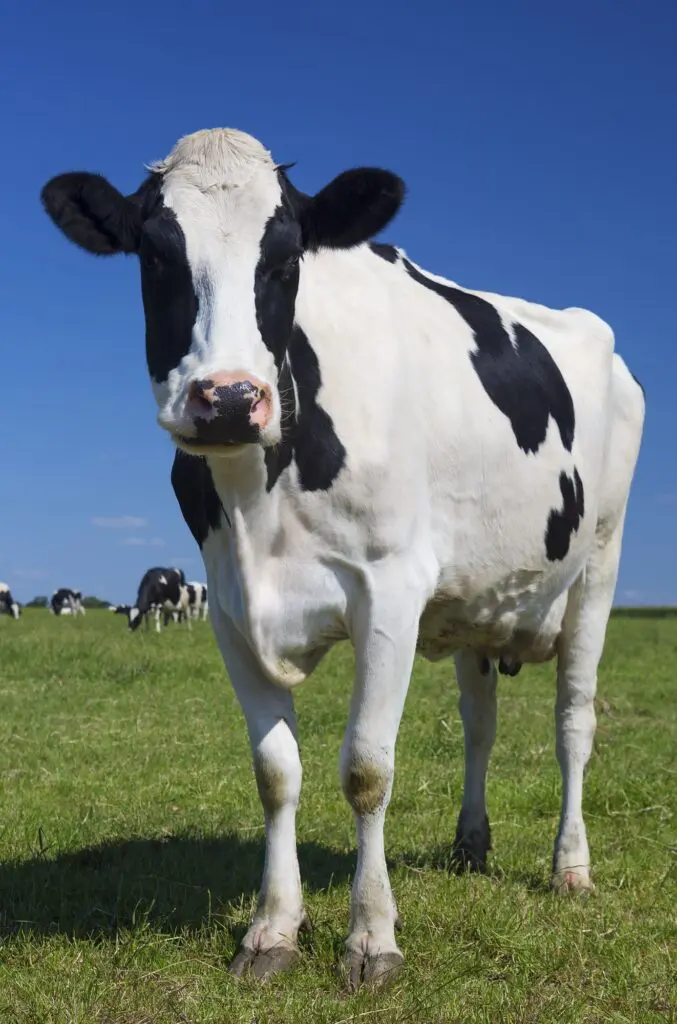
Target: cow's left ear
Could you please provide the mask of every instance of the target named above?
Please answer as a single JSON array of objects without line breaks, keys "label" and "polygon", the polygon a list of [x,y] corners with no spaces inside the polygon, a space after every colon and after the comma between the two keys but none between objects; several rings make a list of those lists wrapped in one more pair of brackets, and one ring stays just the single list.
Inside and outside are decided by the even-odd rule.
[{"label": "cow's left ear", "polygon": [[301,214],[304,247],[312,251],[322,247],[331,248],[349,248],[366,241],[383,229],[393,218],[402,204],[405,194],[405,185],[401,178],[391,172],[375,168],[358,168],[341,173],[309,201]]},{"label": "cow's left ear", "polygon": [[60,175],[50,180],[42,189],[41,198],[46,211],[58,228],[72,241],[84,249],[96,255],[110,255],[122,252],[133,253],[138,251],[141,228],[141,214],[138,205],[123,195],[101,175],[84,172],[74,172]]}]

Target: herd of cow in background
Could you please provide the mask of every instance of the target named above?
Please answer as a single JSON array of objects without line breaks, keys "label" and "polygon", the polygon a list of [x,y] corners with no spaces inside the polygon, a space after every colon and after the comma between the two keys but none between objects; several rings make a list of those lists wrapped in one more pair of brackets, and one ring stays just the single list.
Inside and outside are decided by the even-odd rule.
[{"label": "herd of cow in background", "polygon": [[[193,620],[206,620],[208,616],[207,586],[199,582],[187,582],[183,571],[176,568],[155,567],[146,571],[140,582],[135,603],[131,605],[109,605],[108,610],[117,614],[124,614],[127,618],[129,630],[134,631],[144,623],[148,629],[153,618],[157,633],[171,621],[186,624],[189,631]],[[85,614],[82,592],[68,588],[60,588],[53,593],[48,606],[50,612],[57,616],[76,616]],[[16,620],[20,619],[22,607],[14,598],[7,583],[0,583],[0,614],[7,614]]]}]

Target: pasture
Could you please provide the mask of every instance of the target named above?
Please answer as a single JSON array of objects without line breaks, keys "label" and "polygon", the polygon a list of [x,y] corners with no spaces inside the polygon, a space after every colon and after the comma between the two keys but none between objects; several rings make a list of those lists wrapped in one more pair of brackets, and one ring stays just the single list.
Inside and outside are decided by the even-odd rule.
[{"label": "pasture", "polygon": [[348,925],[348,902],[355,847],[354,825],[338,783],[338,755],[350,695],[352,659],[348,646],[338,647],[297,695],[304,783],[298,826],[301,867],[313,932],[301,939],[305,957],[295,972],[265,985],[231,979],[224,971],[248,923],[262,867],[262,822],[243,721],[207,623],[129,636],[121,617],[96,611],[79,620],[58,620],[42,611],[26,611],[19,623],[0,618],[0,1021],[9,1024],[167,1024],[177,1022],[397,1024],[404,1022],[677,1021],[677,844],[675,806],[677,787],[677,618],[614,618],[610,626],[598,691],[598,731],[583,798],[597,889],[588,899],[557,899],[546,887],[559,806],[559,773],[554,756],[552,664],[499,680],[499,730],[487,787],[494,847],[487,876],[456,878],[446,870],[462,786],[462,733],[452,664],[417,662],[398,742],[395,786],[385,832],[391,877],[404,925],[399,941],[406,957],[406,969],[390,990],[347,995],[336,970]]}]

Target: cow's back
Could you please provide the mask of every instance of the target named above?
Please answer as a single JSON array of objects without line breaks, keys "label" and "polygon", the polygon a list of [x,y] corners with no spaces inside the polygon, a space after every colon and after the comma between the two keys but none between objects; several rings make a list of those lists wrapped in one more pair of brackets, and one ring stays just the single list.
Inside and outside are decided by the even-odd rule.
[{"label": "cow's back", "polygon": [[[429,578],[429,602],[422,619],[421,645],[437,656],[469,642],[500,652],[516,637],[533,636],[545,627],[548,638],[534,655],[551,656],[550,634],[558,629],[567,588],[581,572],[596,531],[600,504],[620,499],[604,495],[604,465],[613,446],[627,447],[628,439],[617,436],[613,332],[598,316],[581,309],[554,310],[511,297],[468,291],[436,277],[430,280],[452,289],[453,303],[409,272],[402,263],[380,260],[367,249],[359,253],[335,253],[315,258],[313,295],[334,283],[335,294],[321,310],[301,298],[297,310],[323,373],[322,403],[347,451],[346,465],[322,503],[313,494],[308,503],[319,533],[354,557],[360,551],[373,572],[373,553],[420,565]],[[476,330],[487,312],[505,347],[500,351]],[[635,422],[630,432],[638,445],[641,428]],[[617,485],[627,497],[629,476]],[[333,516],[320,510],[330,504]]]}]

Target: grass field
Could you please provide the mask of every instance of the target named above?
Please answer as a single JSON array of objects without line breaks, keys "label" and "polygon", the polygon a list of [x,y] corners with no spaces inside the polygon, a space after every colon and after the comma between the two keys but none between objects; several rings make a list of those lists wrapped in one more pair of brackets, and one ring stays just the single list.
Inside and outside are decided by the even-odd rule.
[{"label": "grass field", "polygon": [[224,970],[249,920],[262,866],[262,825],[242,716],[227,681],[208,625],[129,636],[123,618],[99,611],[74,622],[33,610],[16,623],[0,617],[0,1024],[164,1024],[170,1022],[398,1024],[404,1022],[677,1021],[677,699],[677,619],[612,619],[600,674],[597,740],[588,772],[584,803],[597,889],[588,899],[559,899],[547,890],[549,866],[559,806],[559,776],[553,752],[553,666],[525,670],[515,679],[500,679],[499,733],[491,768],[488,799],[495,846],[488,876],[455,878],[444,870],[462,786],[462,736],[452,664],[417,663],[398,743],[396,781],[386,829],[391,878],[405,926],[399,937],[407,968],[390,991],[347,995],[334,969],[347,931],[350,879],[355,863],[353,821],[338,784],[338,755],[350,694],[352,658],[348,647],[338,648],[297,695],[305,778],[298,830],[301,867],[314,931],[303,940],[303,965],[263,987],[230,978]]}]

